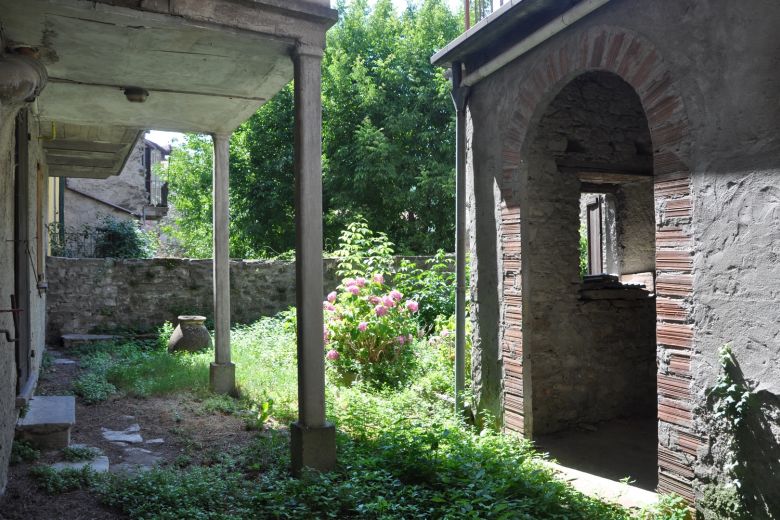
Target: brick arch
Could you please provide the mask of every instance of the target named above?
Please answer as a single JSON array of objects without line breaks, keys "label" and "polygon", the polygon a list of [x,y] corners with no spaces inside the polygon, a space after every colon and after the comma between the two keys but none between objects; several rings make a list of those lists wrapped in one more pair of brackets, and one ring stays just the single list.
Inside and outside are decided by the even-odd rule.
[{"label": "brick arch", "polygon": [[500,341],[503,361],[502,394],[505,429],[525,433],[526,412],[531,406],[523,401],[523,383],[521,251],[520,174],[530,131],[536,126],[550,103],[571,80],[585,72],[602,71],[616,74],[634,89],[645,112],[653,145],[654,169],[654,194],[656,201],[657,353],[659,369],[657,379],[659,431],[658,465],[659,469],[659,491],[678,493],[693,503],[693,468],[703,440],[694,431],[690,365],[693,352],[693,333],[689,311],[692,294],[693,240],[691,231],[692,205],[689,168],[686,163],[692,140],[684,104],[670,71],[665,66],[660,54],[648,40],[623,28],[600,26],[572,34],[541,54],[518,88],[515,100],[515,111],[509,122],[502,147],[501,198],[499,221],[501,318]]}]

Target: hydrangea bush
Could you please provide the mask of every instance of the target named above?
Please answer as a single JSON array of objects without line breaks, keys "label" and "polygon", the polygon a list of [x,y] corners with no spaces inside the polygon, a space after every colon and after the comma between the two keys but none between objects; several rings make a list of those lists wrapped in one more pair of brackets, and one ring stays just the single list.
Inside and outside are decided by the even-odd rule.
[{"label": "hydrangea bush", "polygon": [[347,384],[359,378],[370,385],[396,387],[404,383],[413,372],[416,362],[414,344],[418,337],[418,327],[414,315],[419,311],[419,305],[416,301],[404,298],[403,294],[387,286],[383,274],[375,274],[370,277],[345,278],[336,291],[330,293],[323,303],[325,314],[324,336],[328,363],[335,371],[342,383]]}]

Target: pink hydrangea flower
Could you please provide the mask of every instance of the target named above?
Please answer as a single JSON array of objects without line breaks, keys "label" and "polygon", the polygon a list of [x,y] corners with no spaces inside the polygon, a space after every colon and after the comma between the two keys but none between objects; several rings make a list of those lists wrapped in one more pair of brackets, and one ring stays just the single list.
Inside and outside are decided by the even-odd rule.
[{"label": "pink hydrangea flower", "polygon": [[380,317],[384,316],[387,314],[388,310],[385,306],[380,304],[376,306],[374,310],[376,315]]},{"label": "pink hydrangea flower", "polygon": [[399,301],[400,301],[403,295],[399,291],[395,290],[390,291],[390,295],[394,300]]},{"label": "pink hydrangea flower", "polygon": [[368,297],[368,302],[372,304],[372,305],[376,305],[380,303],[381,301],[380,297],[379,297],[375,295],[371,295],[373,296]]},{"label": "pink hydrangea flower", "polygon": [[331,303],[327,301],[324,301],[323,304],[323,309],[327,311],[334,311],[336,310],[335,306]]},{"label": "pink hydrangea flower", "polygon": [[327,295],[327,301],[331,303],[333,303],[336,301],[337,297],[337,294],[334,290]]},{"label": "pink hydrangea flower", "polygon": [[327,352],[326,357],[329,360],[334,361],[339,359],[340,355],[335,349],[332,349]]},{"label": "pink hydrangea flower", "polygon": [[386,307],[391,308],[395,306],[396,305],[396,301],[389,295],[384,295],[381,300],[383,305]]},{"label": "pink hydrangea flower", "polygon": [[328,341],[329,333],[329,329],[328,331],[327,326],[324,326],[323,329],[323,339],[326,344]]},{"label": "pink hydrangea flower", "polygon": [[406,307],[408,311],[413,313],[418,311],[419,307],[419,303],[413,300],[408,300],[405,304]]},{"label": "pink hydrangea flower", "polygon": [[360,290],[360,288],[356,285],[352,285],[347,287],[347,291],[356,296],[359,294]]},{"label": "pink hydrangea flower", "polygon": [[373,282],[374,282],[381,285],[382,284],[384,284],[384,276],[381,274],[374,274],[373,277]]},{"label": "pink hydrangea flower", "polygon": [[403,335],[396,337],[397,342],[401,345],[404,345],[405,341],[406,343],[406,339]]},{"label": "pink hydrangea flower", "polygon": [[367,326],[368,326],[367,322],[360,322],[358,326],[358,330],[361,332],[365,332],[367,330]]},{"label": "pink hydrangea flower", "polygon": [[355,284],[359,287],[364,287],[366,284],[366,279],[362,277],[357,277],[355,281]]},{"label": "pink hydrangea flower", "polygon": [[449,333],[448,329],[443,329],[440,334],[441,337],[445,337],[449,336],[450,332]]},{"label": "pink hydrangea flower", "polygon": [[347,288],[356,284],[356,282],[354,279],[348,278],[346,279],[344,279],[342,283]]}]

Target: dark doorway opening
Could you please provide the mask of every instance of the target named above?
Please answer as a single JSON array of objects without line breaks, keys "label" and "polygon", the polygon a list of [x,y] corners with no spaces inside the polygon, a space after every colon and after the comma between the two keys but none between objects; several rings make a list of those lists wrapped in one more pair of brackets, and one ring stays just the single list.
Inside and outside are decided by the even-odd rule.
[{"label": "dark doorway opening", "polygon": [[523,317],[524,375],[527,379],[526,425],[538,447],[566,466],[614,480],[626,478],[645,489],[654,490],[657,484],[656,362],[654,274],[655,270],[655,224],[650,133],[639,98],[630,86],[613,73],[590,72],[573,79],[553,100],[530,137],[523,183]]}]

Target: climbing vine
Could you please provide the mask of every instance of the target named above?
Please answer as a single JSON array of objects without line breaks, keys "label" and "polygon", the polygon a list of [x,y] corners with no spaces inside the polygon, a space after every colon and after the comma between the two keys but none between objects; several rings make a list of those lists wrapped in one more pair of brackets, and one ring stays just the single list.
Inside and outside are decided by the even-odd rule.
[{"label": "climbing vine", "polygon": [[719,374],[714,386],[709,390],[708,394],[711,411],[712,430],[721,445],[722,456],[720,461],[721,471],[725,484],[710,484],[703,487],[702,507],[705,511],[705,518],[728,518],[737,520],[748,517],[742,490],[742,482],[745,470],[741,432],[745,425],[745,421],[752,399],[753,394],[742,380],[734,377],[738,367],[729,343],[719,350]]}]

